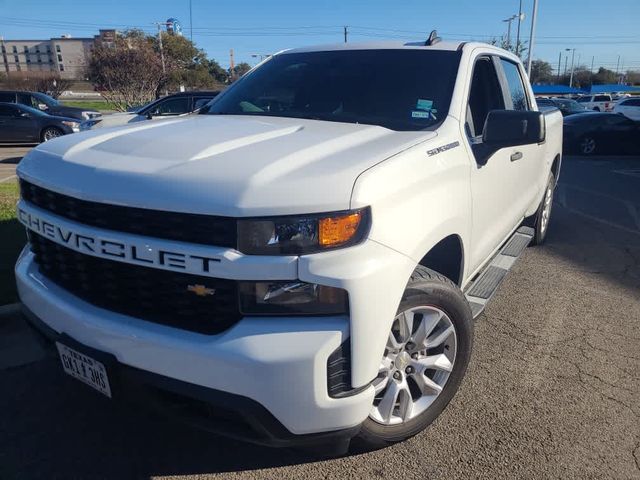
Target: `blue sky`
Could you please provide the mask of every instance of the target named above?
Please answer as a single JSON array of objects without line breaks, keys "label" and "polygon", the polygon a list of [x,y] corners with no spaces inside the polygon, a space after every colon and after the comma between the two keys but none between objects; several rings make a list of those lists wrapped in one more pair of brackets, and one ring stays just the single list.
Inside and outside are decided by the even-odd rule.
[{"label": "blue sky", "polygon": [[[434,27],[447,39],[482,40],[506,34],[507,24],[501,21],[518,12],[519,0],[320,0],[313,1],[294,0],[191,0],[193,16],[193,40],[226,68],[229,63],[229,48],[235,49],[236,62],[245,61],[255,65],[256,61],[250,54],[272,53],[285,48],[318,43],[343,41],[342,25],[349,25],[349,42],[385,39],[421,39]],[[640,0],[540,0],[535,58],[542,58],[557,66],[559,52],[567,48],[576,48],[576,61],[589,66],[594,56],[596,67],[602,65],[615,70],[619,54],[622,69],[640,69]],[[7,39],[46,38],[66,33],[76,36],[93,36],[99,27],[141,27],[152,32],[152,23],[174,17],[182,23],[185,35],[189,36],[189,0],[58,0],[52,1],[22,0],[0,0],[0,35]],[[523,10],[526,15],[521,28],[521,36],[528,40],[533,0],[523,0]],[[516,21],[511,32],[515,39]]]}]

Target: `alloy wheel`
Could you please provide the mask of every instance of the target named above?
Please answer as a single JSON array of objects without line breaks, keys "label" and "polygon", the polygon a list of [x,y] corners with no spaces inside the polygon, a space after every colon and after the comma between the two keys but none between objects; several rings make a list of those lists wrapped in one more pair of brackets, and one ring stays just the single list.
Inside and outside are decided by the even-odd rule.
[{"label": "alloy wheel", "polygon": [[592,153],[595,151],[596,145],[595,139],[591,137],[585,137],[581,140],[580,145],[580,149],[582,153],[587,155]]},{"label": "alloy wheel", "polygon": [[449,317],[445,312],[434,306],[420,306],[404,311],[395,317],[387,343],[378,376],[374,382],[375,394],[374,403],[369,415],[372,420],[383,425],[396,425],[409,421],[426,411],[438,397],[443,390],[453,369],[456,357],[457,337],[454,325]]},{"label": "alloy wheel", "polygon": [[43,139],[45,142],[57,137],[61,136],[61,132],[57,129],[49,128],[44,131],[43,135]]},{"label": "alloy wheel", "polygon": [[550,217],[551,213],[553,196],[553,186],[549,183],[545,194],[544,201],[541,218],[541,223],[540,228],[542,235],[546,231]]}]

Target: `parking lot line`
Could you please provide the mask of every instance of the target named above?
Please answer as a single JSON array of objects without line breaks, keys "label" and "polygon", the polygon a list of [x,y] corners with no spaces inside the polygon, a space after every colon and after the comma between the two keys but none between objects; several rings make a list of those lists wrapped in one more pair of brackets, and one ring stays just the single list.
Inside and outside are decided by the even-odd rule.
[{"label": "parking lot line", "polygon": [[6,181],[10,180],[17,177],[15,176],[17,175],[13,175],[2,179],[0,179],[0,183],[2,183]]}]

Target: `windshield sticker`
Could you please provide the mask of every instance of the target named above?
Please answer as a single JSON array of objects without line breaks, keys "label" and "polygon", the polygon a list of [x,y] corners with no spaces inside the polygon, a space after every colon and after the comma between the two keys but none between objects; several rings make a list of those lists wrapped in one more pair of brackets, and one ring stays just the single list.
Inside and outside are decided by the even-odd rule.
[{"label": "windshield sticker", "polygon": [[431,118],[431,113],[427,111],[412,111],[412,118],[422,118],[426,119]]},{"label": "windshield sticker", "polygon": [[418,99],[417,101],[416,108],[417,110],[432,111],[433,109],[433,102],[432,100],[424,99]]}]

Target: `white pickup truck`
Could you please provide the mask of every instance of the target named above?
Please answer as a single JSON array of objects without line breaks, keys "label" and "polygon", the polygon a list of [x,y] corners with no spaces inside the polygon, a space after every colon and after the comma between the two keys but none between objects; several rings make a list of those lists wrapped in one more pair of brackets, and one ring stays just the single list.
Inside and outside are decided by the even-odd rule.
[{"label": "white pickup truck", "polygon": [[17,167],[22,189],[17,212],[30,238],[15,268],[26,319],[56,349],[64,371],[109,397],[143,399],[143,409],[157,408],[207,429],[250,441],[276,446],[325,444],[342,454],[350,445],[370,450],[401,441],[421,431],[442,412],[462,382],[472,350],[473,323],[525,246],[545,240],[561,161],[562,118],[559,110],[540,114],[519,58],[486,44],[436,42],[433,38],[425,43],[346,44],[289,50],[269,58],[218,97],[204,114],[173,120],[85,132],[47,142],[30,152]]}]

